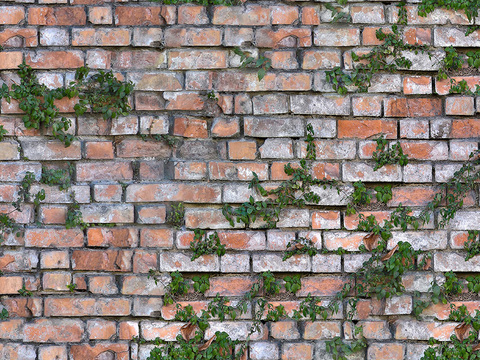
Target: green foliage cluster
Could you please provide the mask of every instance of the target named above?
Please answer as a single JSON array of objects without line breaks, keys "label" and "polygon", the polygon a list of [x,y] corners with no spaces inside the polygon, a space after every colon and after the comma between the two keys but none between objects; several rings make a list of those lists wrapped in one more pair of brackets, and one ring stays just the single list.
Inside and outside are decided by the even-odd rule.
[{"label": "green foliage cluster", "polygon": [[70,195],[71,202],[68,204],[65,225],[66,229],[77,227],[84,229],[88,227],[88,224],[83,221],[83,217],[81,212],[79,203],[75,200],[75,192],[72,192]]},{"label": "green foliage cluster", "polygon": [[263,56],[259,56],[257,60],[249,54],[251,53],[245,52],[238,48],[234,48],[234,53],[239,56],[240,56],[240,60],[241,64],[240,68],[244,68],[251,64],[256,68],[258,68],[258,79],[261,81],[265,77],[266,73],[272,66],[271,60]]},{"label": "green foliage cluster", "polygon": [[344,342],[341,337],[336,337],[332,340],[326,342],[326,349],[332,356],[334,360],[348,360],[349,356],[357,353],[361,351],[367,347],[367,342],[363,335],[363,328],[360,326],[355,326],[354,331],[354,335],[355,339],[349,343]]},{"label": "green foliage cluster", "polygon": [[450,336],[450,341],[438,341],[431,338],[429,342],[430,346],[424,353],[421,360],[436,360],[440,359],[451,360],[456,359],[469,360],[480,359],[480,347],[478,343],[478,339],[480,328],[480,311],[476,309],[474,315],[470,314],[465,304],[457,308],[452,303],[448,320],[460,323],[455,329],[455,333]]},{"label": "green foliage cluster", "polygon": [[284,253],[283,260],[284,261],[291,257],[295,255],[306,254],[310,256],[315,256],[318,252],[318,250],[314,243],[310,239],[303,237],[299,237],[287,243],[286,249]]},{"label": "green foliage cluster", "polygon": [[382,41],[382,44],[374,47],[369,53],[362,55],[358,55],[353,52],[351,54],[353,63],[355,63],[354,69],[348,73],[339,67],[326,72],[326,80],[332,84],[334,90],[341,95],[348,93],[348,87],[356,87],[358,92],[367,92],[371,85],[371,81],[374,75],[382,71],[390,72],[394,72],[400,69],[410,69],[412,65],[412,61],[403,55],[405,51],[428,53],[428,47],[423,45],[416,44],[412,45],[404,42],[402,35],[397,25],[393,25],[390,33],[384,33],[381,27],[376,32],[376,36],[378,40]]},{"label": "green foliage cluster", "polygon": [[316,159],[316,151],[313,134],[314,134],[312,124],[307,124],[306,153],[306,158],[300,160],[300,167],[294,168],[290,163],[285,165],[284,172],[291,177],[272,190],[268,190],[261,186],[257,174],[253,172],[253,178],[248,187],[266,200],[255,200],[251,195],[248,202],[243,203],[238,208],[234,208],[226,203],[221,211],[230,224],[233,228],[235,221],[249,226],[259,218],[264,221],[267,228],[275,228],[282,210],[288,207],[298,207],[302,208],[309,204],[318,204],[320,201],[320,197],[315,191],[315,187],[332,188],[336,187],[335,180],[317,179],[311,174],[311,160]]},{"label": "green foliage cluster", "polygon": [[130,109],[128,98],[133,90],[133,83],[119,81],[112,73],[100,70],[95,74],[89,76],[90,70],[86,67],[77,68],[75,75],[75,80],[65,87],[50,89],[44,85],[40,84],[35,72],[30,66],[22,62],[17,72],[20,78],[20,84],[12,84],[11,89],[4,83],[0,90],[0,97],[5,99],[9,103],[13,100],[18,101],[19,107],[25,114],[22,119],[27,129],[51,128],[54,137],[69,146],[75,137],[67,132],[71,125],[70,119],[59,116],[59,109],[54,102],[66,98],[70,99],[78,97],[78,101],[74,106],[75,115],[79,116],[89,110],[95,113],[101,113],[104,119],[110,119],[127,114]]},{"label": "green foliage cluster", "polygon": [[71,183],[74,171],[75,168],[73,164],[70,164],[67,169],[49,169],[44,166],[42,169],[42,173],[40,181],[43,185],[44,184],[51,186],[59,186],[59,190],[67,190],[71,187]]},{"label": "green foliage cluster", "polygon": [[478,16],[478,12],[480,8],[480,3],[476,0],[423,0],[419,6],[418,14],[424,17],[438,8],[444,8],[449,10],[460,11],[464,11],[469,21],[473,23],[474,19]]},{"label": "green foliage cluster", "polygon": [[203,255],[216,254],[219,256],[223,256],[226,251],[226,246],[220,243],[220,239],[217,232],[209,235],[206,234],[205,230],[199,229],[194,229],[194,238],[190,245],[190,250],[192,250],[193,254],[191,258],[192,261]]},{"label": "green foliage cluster", "polygon": [[357,213],[357,207],[361,207],[370,204],[372,199],[371,195],[371,191],[366,188],[363,182],[358,181],[353,184],[354,190],[351,196],[351,201],[347,204],[346,215],[352,215]]},{"label": "green foliage cluster", "polygon": [[382,136],[376,139],[376,149],[373,153],[372,158],[375,162],[374,172],[379,169],[386,165],[398,164],[404,166],[408,164],[408,155],[404,154],[403,150],[401,146],[398,142],[391,144]]},{"label": "green foliage cluster", "polygon": [[177,229],[179,229],[183,226],[184,222],[185,210],[184,204],[181,202],[177,203],[173,203],[172,205],[172,209],[167,216],[167,222]]}]

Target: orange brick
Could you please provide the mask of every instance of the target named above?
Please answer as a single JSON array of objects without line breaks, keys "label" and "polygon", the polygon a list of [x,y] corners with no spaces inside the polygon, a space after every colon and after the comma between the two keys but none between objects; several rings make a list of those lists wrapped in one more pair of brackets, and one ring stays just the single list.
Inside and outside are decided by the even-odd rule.
[{"label": "orange brick", "polygon": [[86,15],[84,7],[63,7],[60,6],[56,7],[29,7],[28,20],[29,25],[66,26],[74,25],[79,26],[86,24]]},{"label": "orange brick", "polygon": [[250,141],[229,141],[229,158],[236,160],[242,160],[247,159],[252,160],[256,158],[256,142]]},{"label": "orange brick", "polygon": [[86,142],[85,147],[85,152],[86,158],[91,159],[113,159],[114,155],[113,150],[113,146],[111,142],[103,141],[93,141],[89,142]]},{"label": "orange brick", "polygon": [[206,120],[188,117],[176,117],[174,125],[174,135],[193,138],[207,138],[208,136],[207,124]]}]

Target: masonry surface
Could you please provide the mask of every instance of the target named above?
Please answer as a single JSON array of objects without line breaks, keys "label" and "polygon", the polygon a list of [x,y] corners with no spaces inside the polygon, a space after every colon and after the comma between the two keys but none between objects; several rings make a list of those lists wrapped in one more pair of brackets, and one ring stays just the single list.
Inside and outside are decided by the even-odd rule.
[{"label": "masonry surface", "polygon": [[[289,162],[296,164],[305,156],[306,125],[313,125],[317,155],[312,170],[317,178],[335,179],[349,187],[359,179],[368,185],[393,184],[393,198],[373,215],[381,219],[400,203],[419,209],[431,200],[438,185],[446,181],[477,146],[480,133],[479,105],[475,97],[449,95],[450,81],[435,79],[440,63],[421,54],[411,54],[414,66],[410,71],[376,74],[367,93],[335,94],[324,73],[336,67],[351,69],[353,49],[362,50],[378,44],[374,30],[396,23],[398,8],[390,1],[353,2],[344,7],[353,21],[331,23],[331,14],[322,1],[249,1],[240,6],[162,5],[154,2],[85,0],[14,1],[0,3],[0,79],[8,85],[19,81],[15,70],[23,61],[36,70],[40,81],[51,87],[65,86],[79,66],[113,71],[119,79],[133,81],[135,88],[130,115],[107,121],[93,113],[75,118],[71,102],[58,103],[61,112],[74,122],[70,132],[78,137],[68,148],[50,136],[48,129],[25,129],[18,106],[2,99],[0,122],[9,133],[0,144],[0,210],[9,212],[23,176],[30,170],[39,181],[43,168],[74,168],[72,188],[66,192],[46,185],[36,184],[47,192],[39,207],[26,203],[22,212],[12,213],[16,221],[26,226],[22,236],[9,236],[0,248],[0,305],[9,311],[9,318],[0,322],[0,360],[146,359],[154,345],[131,342],[132,337],[174,340],[183,324],[172,320],[173,307],[163,305],[164,288],[147,276],[150,268],[166,274],[178,270],[184,274],[210,273],[211,287],[204,299],[192,301],[199,308],[217,294],[239,297],[251,288],[254,275],[269,270],[277,274],[302,273],[301,299],[309,293],[329,300],[366,258],[358,250],[365,233],[356,231],[356,217],[345,215],[347,199],[340,197],[334,189],[325,191],[320,205],[285,210],[276,229],[231,227],[221,213],[222,203],[241,204],[253,194],[247,186],[254,171],[264,185],[274,185],[287,178],[283,166]],[[417,249],[433,251],[432,273],[410,272],[404,278],[406,294],[383,301],[365,300],[357,316],[370,345],[354,359],[383,360],[420,359],[429,337],[448,338],[454,329],[442,316],[448,308],[437,305],[429,307],[420,321],[411,317],[413,291],[426,292],[434,275],[447,271],[480,272],[479,260],[464,261],[457,251],[463,247],[467,230],[480,229],[477,190],[473,190],[453,223],[440,231],[432,225],[417,231],[394,231],[388,247],[407,240]],[[352,332],[341,313],[327,320],[267,322],[248,347],[249,359],[332,359],[325,351],[325,341],[337,336],[348,338]],[[464,14],[440,9],[424,18],[417,15],[415,1],[407,2],[408,20],[404,41],[430,45],[442,55],[444,46],[480,47],[480,34],[462,35],[468,22]],[[407,166],[390,165],[373,172],[372,155],[377,134],[399,141],[410,160]],[[191,263],[189,245],[195,228],[217,231],[227,250],[225,256],[205,255]],[[315,256],[297,255],[283,263],[282,256],[289,240],[305,235],[326,252]],[[272,67],[260,81],[254,68],[240,68],[240,57],[233,52],[235,47],[271,59]],[[63,226],[73,190],[85,222],[96,224],[84,230]],[[211,327],[245,339],[249,321],[248,316],[235,321],[214,322]],[[185,204],[184,224],[178,229],[167,223],[167,216],[179,201]],[[463,77],[471,84],[480,83],[480,75],[472,74]],[[176,138],[173,147],[157,136],[167,134]],[[298,306],[300,300],[284,301],[287,312]],[[22,288],[33,292],[30,298],[17,293]],[[334,253],[340,246],[351,252],[343,255]],[[480,307],[480,301],[475,297],[468,306]]]}]

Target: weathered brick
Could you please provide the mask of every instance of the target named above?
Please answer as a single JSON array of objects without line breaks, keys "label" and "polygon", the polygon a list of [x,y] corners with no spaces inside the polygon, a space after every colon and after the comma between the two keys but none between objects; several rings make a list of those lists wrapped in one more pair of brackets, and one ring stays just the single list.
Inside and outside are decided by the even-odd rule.
[{"label": "weathered brick", "polygon": [[38,342],[42,343],[51,342],[59,343],[68,342],[79,342],[82,340],[84,332],[84,326],[83,321],[71,319],[38,319],[33,321],[35,322],[25,324],[24,329],[24,340],[30,342]]},{"label": "weathered brick", "polygon": [[349,97],[337,96],[329,96],[331,95],[323,96],[299,95],[293,95],[290,97],[291,105],[291,111],[295,114],[307,114],[330,115],[350,115],[350,101]]},{"label": "weathered brick", "polygon": [[72,254],[72,268],[76,270],[86,270],[109,271],[121,271],[119,272],[131,271],[131,259],[133,254],[132,251],[124,250],[75,250]]},{"label": "weathered brick", "polygon": [[360,45],[360,30],[357,28],[319,28],[314,30],[314,44],[318,46],[333,46],[335,47],[352,46]]},{"label": "weathered brick", "polygon": [[216,25],[234,25],[253,26],[268,25],[270,21],[270,9],[268,8],[256,5],[250,5],[245,8],[237,6],[219,6],[215,7],[213,16],[212,23]]},{"label": "weathered brick", "polygon": [[[28,13],[28,21],[29,25],[66,26],[74,25],[75,26],[81,26],[86,24],[86,15],[84,7],[60,7],[30,7]],[[5,12],[1,11],[2,15]]]},{"label": "weathered brick", "polygon": [[428,98],[386,98],[384,101],[384,106],[385,116],[390,117],[429,117],[440,116],[442,112],[442,104],[440,99]]}]

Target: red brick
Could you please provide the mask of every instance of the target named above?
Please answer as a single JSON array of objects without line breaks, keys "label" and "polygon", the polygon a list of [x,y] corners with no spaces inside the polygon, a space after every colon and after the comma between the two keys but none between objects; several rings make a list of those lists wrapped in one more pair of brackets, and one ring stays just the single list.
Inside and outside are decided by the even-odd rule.
[{"label": "red brick", "polygon": [[31,323],[26,323],[24,329],[24,341],[31,342],[38,342],[42,343],[51,342],[57,343],[70,342],[78,342],[82,341],[84,330],[83,322],[79,320],[67,319],[38,319]]},{"label": "red brick", "polygon": [[216,25],[232,25],[255,26],[268,25],[270,21],[270,9],[268,8],[256,5],[251,5],[244,8],[239,6],[232,7],[228,6],[218,6],[214,8],[214,11],[212,23]]},{"label": "red brick", "polygon": [[122,272],[131,271],[131,265],[132,251],[122,250],[75,250],[72,254],[72,266],[74,270],[114,271]]},{"label": "red brick", "polygon": [[190,24],[199,25],[208,24],[209,20],[207,14],[206,7],[202,6],[187,5],[183,5],[178,7],[178,24]]},{"label": "red brick", "polygon": [[299,11],[298,7],[290,6],[277,6],[279,5],[270,7],[271,15],[271,21],[273,25],[289,25],[297,21],[299,16]]},{"label": "red brick", "polygon": [[386,98],[384,101],[384,106],[385,116],[390,117],[431,117],[440,116],[442,113],[442,104],[441,99],[433,98]]},{"label": "red brick", "polygon": [[108,28],[104,29],[100,28],[85,28],[81,29],[72,29],[72,46],[125,46],[130,45],[130,30],[121,28],[122,29]]},{"label": "red brick", "polygon": [[88,344],[76,345],[71,346],[70,353],[71,359],[73,360],[96,359],[104,356],[101,354],[110,354],[106,356],[113,356],[117,360],[129,360],[129,348],[128,344],[123,344],[119,343],[115,344],[111,344],[99,343],[100,344],[92,345]]},{"label": "red brick", "polygon": [[153,25],[157,25],[174,24],[175,20],[175,6],[118,6],[115,10],[115,25],[138,25],[142,26]]},{"label": "red brick", "polygon": [[338,120],[338,138],[349,138],[353,137],[358,138],[363,138],[363,139],[371,137],[375,135],[384,134],[388,138],[394,139],[397,138],[397,121],[393,120]]},{"label": "red brick", "polygon": [[133,175],[133,171],[130,162],[91,162],[87,163],[76,163],[76,173],[78,181],[89,181],[114,180],[119,181],[132,179]]},{"label": "red brick", "polygon": [[143,185],[137,184],[132,184],[127,189],[127,202],[147,202],[170,201],[174,202],[179,201],[197,203],[219,203],[221,199],[221,188],[217,185],[201,184],[203,185],[177,184],[147,184]]},{"label": "red brick", "polygon": [[280,28],[276,31],[268,28],[261,28],[256,30],[256,40],[257,46],[264,48],[298,47],[308,47],[312,46],[312,41],[311,30],[308,28]]},{"label": "red brick", "polygon": [[37,29],[25,28],[10,28],[4,30],[0,32],[0,45],[6,48],[12,47],[13,48],[32,47],[36,47],[38,44],[37,33]]},{"label": "red brick", "polygon": [[31,66],[32,68],[41,69],[75,69],[84,65],[84,54],[80,51],[50,51],[40,50],[35,53],[26,53],[25,58],[26,64]]},{"label": "red brick", "polygon": [[28,13],[28,21],[29,25],[66,26],[72,25],[77,26],[86,25],[86,15],[84,7],[63,7],[59,6],[57,7],[30,7]]},{"label": "red brick", "polygon": [[82,247],[84,243],[84,239],[83,232],[78,229],[51,229],[27,229],[25,233],[25,246],[30,247]]},{"label": "red brick", "polygon": [[106,298],[95,299],[93,298],[51,298],[45,299],[45,316],[50,317],[69,317],[92,316],[126,316],[130,314],[130,300],[119,298],[110,299]]},{"label": "red brick", "polygon": [[186,117],[176,117],[174,125],[174,135],[193,138],[208,138],[208,133],[207,124],[206,120],[196,118]]},{"label": "red brick", "polygon": [[222,39],[222,33],[220,29],[198,28],[166,28],[164,35],[164,39],[165,47],[169,48],[171,47],[176,48],[186,46],[217,46],[221,45]]},{"label": "red brick", "polygon": [[173,232],[169,229],[142,229],[140,237],[141,239],[141,247],[168,248],[173,248]]},{"label": "red brick", "polygon": [[113,146],[111,142],[103,141],[90,141],[85,144],[85,152],[86,158],[93,159],[113,159],[114,156],[113,151]]},{"label": "red brick", "polygon": [[236,160],[252,160],[256,158],[256,143],[253,141],[229,141],[229,158]]},{"label": "red brick", "polygon": [[302,15],[301,20],[302,18],[302,24],[307,25],[319,25],[320,23],[320,9],[319,7],[309,6],[304,6],[306,7],[302,7]]},{"label": "red brick", "polygon": [[136,247],[138,244],[138,233],[136,229],[130,228],[116,228],[112,229],[98,228],[90,228],[87,232],[87,239],[88,246],[97,247]]}]

